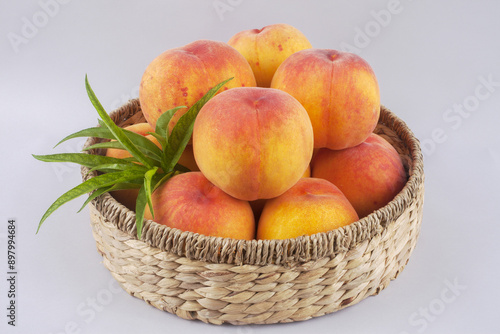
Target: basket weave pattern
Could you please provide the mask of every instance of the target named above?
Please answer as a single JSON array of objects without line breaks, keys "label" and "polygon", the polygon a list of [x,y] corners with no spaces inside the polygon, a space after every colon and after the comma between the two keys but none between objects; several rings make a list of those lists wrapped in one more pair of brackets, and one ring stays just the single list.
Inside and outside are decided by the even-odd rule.
[{"label": "basket weave pattern", "polygon": [[[214,324],[265,324],[300,321],[334,312],[358,302],[371,295],[377,294],[396,278],[406,265],[418,239],[422,217],[424,193],[424,178],[422,156],[418,142],[406,125],[385,107],[381,107],[381,117],[375,132],[387,139],[398,151],[409,174],[409,179],[405,187],[390,204],[370,215],[346,227],[325,233],[284,240],[256,240],[248,241],[210,237],[169,228],[150,221],[145,222],[142,239],[138,241],[135,231],[135,214],[105,193],[90,203],[91,224],[98,251],[103,257],[103,263],[113,276],[128,293],[159,309],[167,311],[186,319],[195,319]],[[123,126],[142,119],[138,100],[133,100],[110,115],[116,123]],[[97,175],[82,167],[82,177],[86,179]],[[98,140],[90,137],[85,146],[93,144]]]}]

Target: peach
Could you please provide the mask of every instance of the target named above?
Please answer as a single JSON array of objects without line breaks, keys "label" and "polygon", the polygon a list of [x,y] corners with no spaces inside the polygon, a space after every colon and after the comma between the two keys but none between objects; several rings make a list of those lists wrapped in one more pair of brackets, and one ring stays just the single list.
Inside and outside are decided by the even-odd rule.
[{"label": "peach", "polygon": [[[251,240],[255,237],[255,222],[253,213],[248,202],[233,198],[215,186],[200,172],[190,172],[174,176],[154,191],[152,195],[152,202],[155,216],[153,220],[160,224],[185,231],[189,231],[209,236]],[[148,208],[145,215],[145,219],[153,219]]]},{"label": "peach", "polygon": [[[139,98],[142,111],[148,123],[154,128],[157,120],[162,113],[177,106],[185,106],[189,108],[213,87],[226,79],[233,77],[235,78],[228,82],[221,90],[244,86],[249,87],[256,86],[255,78],[249,64],[241,54],[226,43],[208,40],[199,40],[184,46],[168,50],[156,57],[147,67],[142,77],[139,90]],[[170,131],[181,116],[186,113],[188,109],[178,109],[169,125]]]},{"label": "peach", "polygon": [[252,87],[230,89],[212,98],[200,111],[194,123],[193,136],[194,157],[201,172],[214,184],[230,195],[239,199],[251,201],[279,196],[299,180],[304,173],[311,159],[313,150],[313,130],[307,113],[300,103],[289,94],[276,89]]},{"label": "peach", "polygon": [[337,187],[327,180],[315,178],[302,178],[291,188],[280,196],[267,201],[262,212],[257,229],[257,239],[285,239],[325,232],[347,225],[358,220],[358,215],[347,199]]},{"label": "peach", "polygon": [[312,163],[312,177],[327,179],[334,184],[342,191],[352,204],[361,218],[386,205],[401,191],[407,180],[407,175],[399,155],[395,149],[383,138],[375,134],[371,134],[363,143],[357,146],[343,150],[335,151],[323,148],[319,150]]},{"label": "peach", "polygon": [[374,129],[378,121],[380,110],[380,100],[379,87],[374,72],[368,63],[360,57],[354,54],[326,49],[307,49],[295,53],[286,59],[276,71],[270,86],[289,93],[296,98],[306,109],[310,117],[314,131],[314,144],[316,148],[342,149],[358,145],[364,141]]},{"label": "peach", "polygon": [[[252,208],[254,215],[255,219],[258,220],[261,214],[265,204],[268,199],[256,199],[258,200],[251,201],[250,204]],[[311,170],[309,164],[306,170],[302,176],[302,178],[310,177]]]},{"label": "peach", "polygon": [[246,58],[252,68],[258,87],[270,87],[272,78],[276,70],[283,61],[295,52],[313,47],[303,33],[291,25],[285,24],[273,24],[260,29],[255,29],[242,31],[234,35],[227,43],[235,48]]}]

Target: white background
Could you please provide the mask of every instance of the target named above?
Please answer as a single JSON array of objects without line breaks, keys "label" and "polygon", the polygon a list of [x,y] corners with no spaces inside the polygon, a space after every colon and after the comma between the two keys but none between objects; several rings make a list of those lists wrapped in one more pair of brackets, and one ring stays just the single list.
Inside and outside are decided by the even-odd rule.
[{"label": "white background", "polygon": [[[248,0],[170,1],[50,1],[4,1],[0,6],[0,45],[1,177],[0,210],[0,333],[196,333],[261,333],[280,332],[299,333],[319,331],[331,333],[500,333],[498,318],[500,294],[498,286],[500,244],[499,197],[500,181],[500,44],[498,40],[500,3],[495,1],[402,1],[393,9],[393,1],[252,1]],[[57,197],[80,182],[79,166],[41,163],[30,155],[78,151],[82,144],[78,139],[52,150],[54,145],[67,134],[96,124],[97,116],[84,91],[84,77],[87,73],[94,90],[108,112],[136,96],[143,71],[152,59],[167,49],[184,45],[198,39],[226,40],[239,31],[281,22],[290,24],[301,30],[316,48],[349,49],[366,59],[372,66],[379,80],[382,102],[407,123],[421,141],[425,150],[426,192],[422,230],[417,246],[405,270],[382,292],[340,312],[299,323],[268,326],[216,326],[185,320],[158,310],[116,288],[112,277],[102,264],[92,237],[87,208],[76,214],[84,198],[65,204],[47,220],[37,236],[35,232],[40,217]],[[7,326],[6,223],[12,218],[17,221],[17,327]]]}]

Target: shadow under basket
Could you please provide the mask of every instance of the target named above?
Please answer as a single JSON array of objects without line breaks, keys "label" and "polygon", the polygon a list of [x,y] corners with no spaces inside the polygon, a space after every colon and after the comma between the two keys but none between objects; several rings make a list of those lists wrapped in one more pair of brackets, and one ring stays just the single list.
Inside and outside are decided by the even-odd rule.
[{"label": "shadow under basket", "polygon": [[[424,181],[423,160],[419,144],[409,128],[389,110],[382,106],[379,122],[375,132],[389,141],[400,155],[408,174],[407,184],[389,204],[366,217],[345,227],[324,233],[283,240],[240,240],[206,236],[167,227],[151,221],[145,221],[141,241],[136,236],[135,214],[106,193],[93,200],[90,205],[91,224],[98,251],[103,257],[104,266],[128,293],[161,310],[167,311],[185,319],[195,319],[214,324],[267,324],[300,321],[328,314],[357,303],[369,296],[377,294],[396,278],[406,265],[417,241],[421,225],[424,195]],[[135,99],[110,114],[112,118],[120,127],[144,120],[138,100]],[[82,176],[84,180],[98,175],[83,167]],[[97,138],[89,138],[86,147],[97,142]]]}]

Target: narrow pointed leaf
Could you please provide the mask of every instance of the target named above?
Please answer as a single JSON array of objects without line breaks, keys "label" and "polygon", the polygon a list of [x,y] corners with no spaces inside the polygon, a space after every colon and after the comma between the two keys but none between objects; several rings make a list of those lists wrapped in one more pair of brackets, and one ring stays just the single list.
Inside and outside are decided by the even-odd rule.
[{"label": "narrow pointed leaf", "polygon": [[112,164],[121,164],[129,166],[131,168],[136,168],[138,167],[147,170],[146,168],[135,163],[130,160],[91,154],[83,153],[59,153],[61,154],[39,155],[32,155],[36,159],[45,162],[67,162],[74,163],[91,168],[101,165]]},{"label": "narrow pointed leaf", "polygon": [[110,186],[106,187],[102,187],[97,189],[93,192],[88,197],[77,212],[78,213],[82,211],[87,204],[95,198],[109,191],[113,186]]},{"label": "narrow pointed leaf", "polygon": [[178,174],[179,173],[175,171],[171,171],[171,172],[164,174],[158,175],[160,174],[156,174],[153,180],[152,184],[154,184],[152,191],[153,192],[157,189],[172,177]]},{"label": "narrow pointed leaf", "polygon": [[70,139],[84,137],[94,137],[106,139],[112,139],[116,138],[114,136],[108,128],[102,127],[91,127],[93,128],[89,128],[81,130],[67,136],[57,143],[54,147],[54,148],[61,144],[62,143]]},{"label": "narrow pointed leaf", "polygon": [[146,196],[147,202],[149,206],[152,215],[154,218],[154,214],[152,200],[151,196],[152,194],[152,180],[153,176],[157,173],[158,168],[154,168],[145,173],[144,181],[144,185]]},{"label": "narrow pointed leaf", "polygon": [[106,149],[110,148],[115,149],[120,149],[125,150],[125,149],[121,143],[117,141],[106,141],[108,142],[103,142],[94,144],[87,147],[82,150],[85,151],[89,151],[93,149]]},{"label": "narrow pointed leaf", "polygon": [[[145,211],[147,203],[147,196],[146,191],[144,185],[140,188],[136,202],[136,225],[137,235],[138,239],[140,239],[142,235],[143,220],[144,220]],[[150,207],[150,210],[152,210],[152,207]]]},{"label": "narrow pointed leaf", "polygon": [[85,78],[85,83],[88,96],[102,120],[113,134],[117,140],[123,144],[123,145],[131,155],[137,158],[137,160],[150,169],[155,164],[153,160],[142,153],[128,137],[123,133],[123,129],[116,125],[104,109],[99,101],[90,86],[87,76]]},{"label": "narrow pointed leaf", "polygon": [[190,138],[193,130],[194,122],[198,113],[208,100],[214,96],[220,88],[224,86],[229,81],[233,79],[230,78],[220,83],[210,90],[199,100],[182,116],[174,127],[168,141],[167,148],[164,156],[166,161],[167,170],[171,170],[176,165]]},{"label": "narrow pointed leaf", "polygon": [[97,170],[103,172],[107,173],[115,171],[126,170],[134,170],[139,172],[146,173],[147,172],[147,168],[143,166],[138,164],[133,164],[136,166],[131,166],[128,164],[121,164],[115,163],[117,164],[106,164],[98,165],[94,167],[91,168],[88,173],[91,173]]},{"label": "narrow pointed leaf", "polygon": [[[107,141],[109,142],[98,143],[87,147],[82,150],[85,151],[89,151],[95,149],[115,149],[126,150],[122,143],[115,141]],[[157,146],[153,144],[156,150],[153,152],[148,150],[152,147],[145,148],[140,145],[136,145],[140,150],[150,158],[156,161],[160,162],[161,160],[162,152]],[[142,138],[146,141],[151,142],[151,141],[144,137],[140,136]]]},{"label": "narrow pointed leaf", "polygon": [[[163,137],[157,133],[155,132],[150,132],[149,134],[156,138],[161,145],[162,146],[162,150],[165,150],[167,142],[167,140]],[[162,152],[161,156],[163,154]]]},{"label": "narrow pointed leaf", "polygon": [[[67,136],[54,146],[55,147],[68,140],[71,139],[83,137],[94,137],[98,138],[116,140],[115,135],[106,127],[95,127],[91,128],[88,128],[74,133]],[[141,135],[126,129],[122,129],[125,134],[135,145],[144,149],[152,154],[156,157],[156,160],[159,160],[162,154],[161,149],[148,139]],[[88,150],[96,148],[107,148],[105,143],[97,143],[83,150]],[[110,146],[109,148],[121,148],[125,149],[123,145],[118,147],[118,142],[112,142],[117,144],[109,144],[111,145],[117,145],[116,147]]]},{"label": "narrow pointed leaf", "polygon": [[106,128],[107,128],[107,126],[105,122],[100,119],[96,120],[98,121],[99,126]]},{"label": "narrow pointed leaf", "polygon": [[160,159],[163,153],[161,149],[154,143],[146,137],[139,134],[126,129],[123,129],[124,132],[131,141],[137,146],[149,152],[155,156],[156,157]]},{"label": "narrow pointed leaf", "polygon": [[134,189],[138,189],[142,186],[138,183],[129,183],[123,182],[125,183],[119,183],[111,186],[99,188],[92,193],[83,204],[78,212],[79,212],[91,201],[95,198],[107,192],[116,191],[114,190]]},{"label": "narrow pointed leaf", "polygon": [[50,216],[50,214],[62,205],[84,194],[86,194],[99,188],[109,186],[118,183],[130,181],[142,178],[144,174],[134,171],[121,171],[119,172],[103,174],[88,180],[71,189],[59,197],[49,208],[42,217],[42,218],[38,225],[37,234],[43,222]]},{"label": "narrow pointed leaf", "polygon": [[168,132],[168,125],[170,122],[173,116],[179,109],[184,108],[188,108],[185,106],[179,106],[168,110],[161,114],[156,123],[155,130],[156,133],[163,137],[167,139],[169,135]]}]

